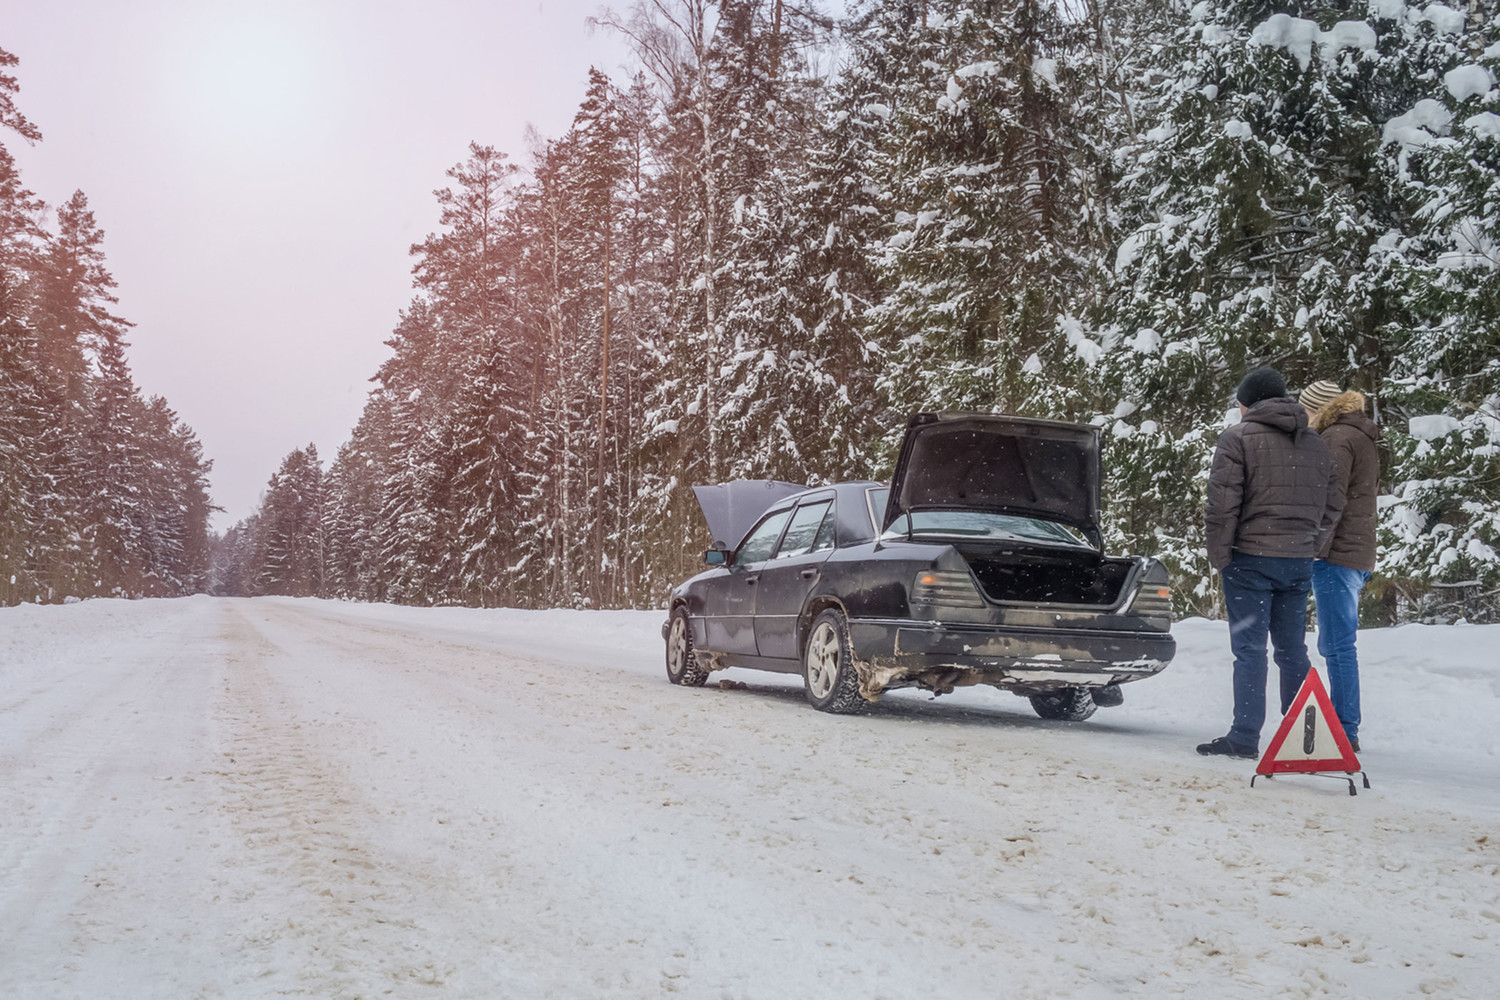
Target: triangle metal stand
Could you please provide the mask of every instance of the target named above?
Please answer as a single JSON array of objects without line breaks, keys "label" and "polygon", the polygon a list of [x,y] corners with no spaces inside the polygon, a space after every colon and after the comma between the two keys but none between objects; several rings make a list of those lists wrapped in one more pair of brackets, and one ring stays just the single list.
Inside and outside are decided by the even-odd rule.
[{"label": "triangle metal stand", "polygon": [[1275,774],[1262,774],[1258,773],[1252,776],[1250,784],[1253,789],[1256,778],[1263,776],[1269,780],[1273,780],[1279,775],[1294,774],[1298,776],[1307,776],[1328,778],[1341,781],[1347,781],[1350,795],[1356,796],[1357,792],[1354,775],[1361,776],[1364,789],[1370,789],[1371,785],[1368,776],[1364,771],[1347,772],[1299,771],[1298,772],[1286,771]]}]

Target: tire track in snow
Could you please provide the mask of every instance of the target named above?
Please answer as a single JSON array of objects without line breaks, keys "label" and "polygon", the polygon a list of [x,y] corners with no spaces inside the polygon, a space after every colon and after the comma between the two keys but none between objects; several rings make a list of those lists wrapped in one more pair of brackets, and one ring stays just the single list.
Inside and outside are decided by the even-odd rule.
[{"label": "tire track in snow", "polygon": [[389,821],[373,808],[345,767],[327,752],[319,733],[328,725],[303,711],[287,688],[290,675],[320,669],[305,649],[283,648],[268,636],[260,606],[242,601],[222,639],[235,653],[215,716],[220,744],[222,804],[238,842],[224,853],[227,893],[244,918],[227,945],[258,989],[319,998],[409,994],[412,989],[443,987],[459,969],[450,944],[465,928],[448,920],[430,901],[456,891],[447,873],[424,863],[417,852],[393,851],[390,843],[371,840]]}]

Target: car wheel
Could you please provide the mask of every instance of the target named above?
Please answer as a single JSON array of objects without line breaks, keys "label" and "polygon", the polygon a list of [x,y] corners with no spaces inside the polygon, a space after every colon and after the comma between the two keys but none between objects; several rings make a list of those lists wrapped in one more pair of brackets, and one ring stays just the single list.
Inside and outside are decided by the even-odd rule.
[{"label": "car wheel", "polygon": [[1036,712],[1042,719],[1068,721],[1084,721],[1093,715],[1097,707],[1089,690],[1085,688],[1071,687],[1036,695],[1031,695],[1029,699]]},{"label": "car wheel", "polygon": [[692,633],[686,610],[680,606],[673,610],[666,642],[666,667],[668,678],[673,684],[700,687],[706,682],[709,672],[699,665],[692,641]]},{"label": "car wheel", "polygon": [[835,609],[828,609],[819,614],[812,624],[804,650],[803,671],[807,697],[813,707],[826,712],[845,714],[855,711],[862,702],[857,674],[850,651],[849,633],[847,623],[842,613]]}]

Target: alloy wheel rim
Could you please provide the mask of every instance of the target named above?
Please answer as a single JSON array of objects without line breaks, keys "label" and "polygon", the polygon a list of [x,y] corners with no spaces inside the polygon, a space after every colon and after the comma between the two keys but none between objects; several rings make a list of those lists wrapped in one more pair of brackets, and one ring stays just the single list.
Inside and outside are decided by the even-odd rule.
[{"label": "alloy wheel rim", "polygon": [[818,626],[809,642],[807,662],[809,688],[814,697],[821,700],[827,697],[833,689],[838,672],[840,651],[837,636],[831,624],[824,622]]}]

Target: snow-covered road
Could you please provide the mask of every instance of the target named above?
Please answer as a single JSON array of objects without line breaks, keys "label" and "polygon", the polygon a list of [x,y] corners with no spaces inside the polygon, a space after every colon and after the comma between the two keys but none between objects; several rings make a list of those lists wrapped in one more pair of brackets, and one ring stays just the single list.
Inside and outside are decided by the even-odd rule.
[{"label": "snow-covered road", "polygon": [[1197,758],[1192,743],[1224,732],[1228,718],[1227,642],[1221,624],[1182,623],[1180,659],[1162,676],[1127,689],[1127,703],[1079,725],[1038,721],[1022,699],[983,689],[940,699],[900,691],[864,715],[834,718],[809,709],[794,678],[730,671],[747,688],[672,688],[661,670],[660,613],[520,612],[398,608],[312,601],[196,599],[0,609],[0,998],[346,997],[519,998],[661,997],[753,998],[1230,997],[1492,998],[1500,994],[1500,627],[1407,628],[1365,633],[1366,765],[1375,787],[1352,799],[1337,781],[1289,778],[1248,788],[1249,762]]}]

